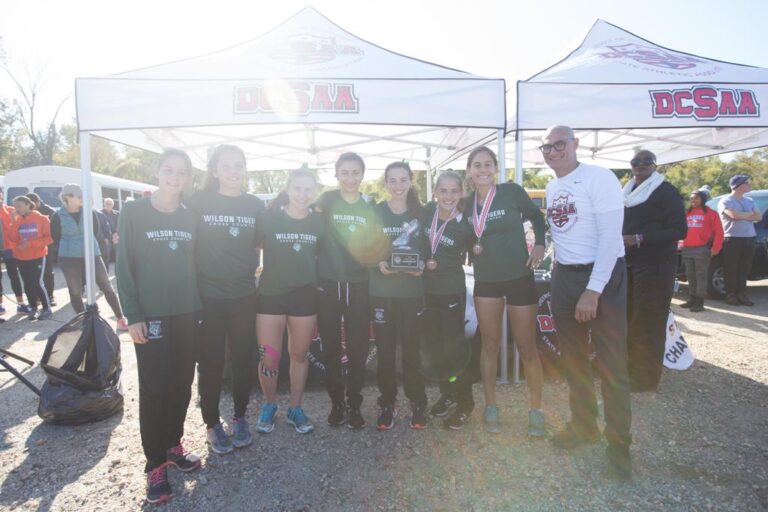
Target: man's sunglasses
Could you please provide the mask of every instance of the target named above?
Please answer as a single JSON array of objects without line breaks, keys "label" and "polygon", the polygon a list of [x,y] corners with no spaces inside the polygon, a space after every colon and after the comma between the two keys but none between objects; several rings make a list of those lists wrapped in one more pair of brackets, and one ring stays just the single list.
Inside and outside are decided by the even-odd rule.
[{"label": "man's sunglasses", "polygon": [[569,138],[567,139],[559,140],[551,144],[542,144],[539,148],[542,153],[548,154],[554,149],[557,151],[561,151],[565,149],[567,142],[575,139]]},{"label": "man's sunglasses", "polygon": [[635,158],[630,161],[631,166],[633,167],[654,165],[656,162],[654,158],[647,157],[645,158]]}]

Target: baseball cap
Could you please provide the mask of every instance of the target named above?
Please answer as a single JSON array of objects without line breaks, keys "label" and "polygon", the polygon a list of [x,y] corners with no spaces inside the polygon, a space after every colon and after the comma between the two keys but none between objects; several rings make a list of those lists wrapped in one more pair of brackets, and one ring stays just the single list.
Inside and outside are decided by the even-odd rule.
[{"label": "baseball cap", "polygon": [[82,190],[79,184],[69,183],[63,186],[60,193],[62,196],[67,195],[71,195],[79,197],[82,197]]},{"label": "baseball cap", "polygon": [[737,188],[750,180],[749,176],[741,174],[735,175],[730,178],[729,183],[730,189],[733,190]]}]

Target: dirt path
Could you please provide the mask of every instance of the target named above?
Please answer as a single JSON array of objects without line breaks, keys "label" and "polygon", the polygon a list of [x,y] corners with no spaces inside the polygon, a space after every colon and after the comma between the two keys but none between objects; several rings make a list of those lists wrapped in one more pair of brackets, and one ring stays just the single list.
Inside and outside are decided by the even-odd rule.
[{"label": "dirt path", "polygon": [[[186,445],[204,457],[204,469],[189,476],[170,471],[175,497],[165,510],[560,510],[768,510],[768,281],[751,284],[749,290],[757,305],[752,308],[734,308],[721,302],[709,301],[707,312],[698,315],[673,307],[686,339],[698,358],[693,368],[684,372],[666,371],[659,394],[633,395],[635,477],[629,484],[606,479],[602,445],[583,447],[571,453],[556,452],[548,443],[526,439],[526,394],[522,385],[503,386],[499,391],[504,433],[494,436],[483,432],[477,411],[464,432],[445,431],[434,421],[425,432],[407,428],[407,405],[401,397],[401,415],[395,429],[382,434],[369,425],[362,433],[324,425],[329,401],[323,389],[311,389],[305,400],[306,410],[319,426],[313,435],[299,436],[284,423],[284,401],[275,433],[257,438],[253,446],[226,457],[208,453],[195,393],[186,424]],[[43,424],[36,415],[37,397],[6,373],[0,373],[0,510],[122,511],[142,509],[144,493],[143,457],[139,440],[135,356],[127,335],[123,335],[123,382],[126,404],[123,415],[95,424],[77,427],[60,427]],[[30,321],[6,313],[7,322],[0,326],[0,346],[39,361],[47,337],[60,323]],[[567,419],[567,388],[553,382],[545,387],[545,408],[550,422],[558,426]],[[370,424],[375,420],[375,389],[369,381],[363,411]],[[253,395],[248,419],[255,425],[261,395]],[[25,373],[37,385],[45,380],[42,371],[37,367]],[[68,305],[57,309],[55,319],[67,321],[73,314]],[[231,398],[223,398],[224,417],[231,416]],[[66,302],[66,290],[57,290],[59,303]],[[475,399],[482,405],[480,388],[475,386]],[[430,400],[437,398],[437,388],[429,389]]]}]

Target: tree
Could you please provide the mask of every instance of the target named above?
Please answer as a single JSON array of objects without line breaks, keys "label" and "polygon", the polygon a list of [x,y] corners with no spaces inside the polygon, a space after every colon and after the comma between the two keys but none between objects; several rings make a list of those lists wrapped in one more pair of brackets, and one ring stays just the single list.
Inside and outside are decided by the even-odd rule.
[{"label": "tree", "polygon": [[61,108],[70,97],[63,98],[58,104],[50,121],[41,123],[38,118],[41,93],[46,83],[44,68],[32,73],[27,69],[24,73],[24,78],[20,78],[9,66],[7,60],[3,58],[0,62],[0,67],[15,85],[19,96],[13,100],[13,105],[26,136],[32,144],[33,153],[36,158],[36,165],[50,165],[54,163],[54,157],[60,137],[56,124],[56,119]]},{"label": "tree", "polygon": [[[523,176],[523,185],[525,189],[545,189],[548,182],[552,179],[553,175],[551,172],[544,169],[524,169]],[[512,170],[512,174],[507,174],[510,176],[514,176],[514,170]]]},{"label": "tree", "polygon": [[290,172],[286,170],[279,170],[275,171],[265,171],[253,172],[249,177],[249,190],[254,193],[278,193],[285,188]]}]

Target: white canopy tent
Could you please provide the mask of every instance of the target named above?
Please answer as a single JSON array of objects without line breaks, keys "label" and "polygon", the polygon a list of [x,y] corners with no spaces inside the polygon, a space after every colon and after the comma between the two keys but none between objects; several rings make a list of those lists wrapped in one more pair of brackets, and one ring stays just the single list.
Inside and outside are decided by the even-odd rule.
[{"label": "white canopy tent", "polygon": [[[187,151],[196,167],[205,168],[209,149],[221,143],[235,143],[245,151],[249,171],[297,168],[304,164],[320,169],[331,168],[341,151],[355,151],[365,159],[368,168],[381,169],[394,160],[409,160],[416,169],[431,170],[431,155],[437,150],[451,151],[496,132],[501,156],[504,152],[504,133],[506,118],[504,79],[489,79],[391,52],[346,32],[309,6],[269,32],[250,41],[201,56],[105,77],[76,79],[76,100],[81,149],[81,164],[84,174],[84,203],[90,205],[90,135],[155,152],[171,147]],[[87,304],[95,303],[92,245],[85,244]],[[90,231],[91,216],[84,216],[86,233]],[[428,195],[432,183],[427,179]]]},{"label": "white canopy tent", "polygon": [[318,168],[330,168],[340,152],[347,150],[359,152],[371,169],[381,169],[393,160],[403,159],[418,162],[417,168],[427,168],[431,153],[438,149],[450,150],[505,127],[505,87],[503,79],[488,79],[391,52],[346,32],[309,6],[269,32],[253,40],[201,56],[105,77],[76,80],[77,117],[80,131],[156,152],[170,146],[188,151],[196,167],[205,168],[208,148],[224,142],[235,143],[245,150],[250,171],[297,168],[303,164]]},{"label": "white canopy tent", "polygon": [[[719,61],[662,47],[599,19],[591,28],[580,46],[561,61],[526,80],[517,82],[516,115],[508,124],[510,141],[515,138],[515,151],[507,151],[508,167],[515,167],[518,181],[522,181],[522,168],[546,167],[538,148],[543,130],[552,125],[561,124],[572,126],[580,140],[579,160],[611,168],[626,168],[636,150],[642,148],[654,151],[659,163],[668,163],[768,145],[768,69]],[[433,158],[435,167],[441,167],[462,156],[469,148],[460,148],[453,152],[441,149]],[[496,135],[489,135],[481,141],[492,142]]]}]

